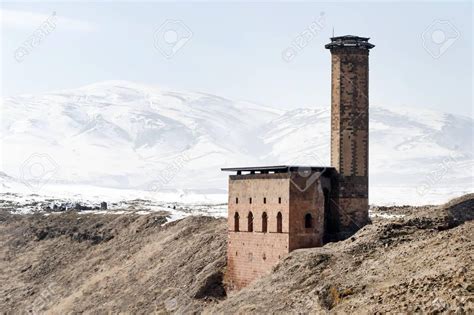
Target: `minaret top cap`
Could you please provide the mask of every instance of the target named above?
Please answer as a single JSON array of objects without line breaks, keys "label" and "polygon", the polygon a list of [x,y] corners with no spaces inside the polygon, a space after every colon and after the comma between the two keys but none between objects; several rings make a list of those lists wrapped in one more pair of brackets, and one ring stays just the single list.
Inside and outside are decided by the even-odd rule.
[{"label": "minaret top cap", "polygon": [[345,35],[343,36],[331,37],[331,43],[325,45],[325,48],[328,49],[348,47],[352,47],[364,49],[371,49],[375,47],[376,46],[368,42],[369,38],[350,35]]}]

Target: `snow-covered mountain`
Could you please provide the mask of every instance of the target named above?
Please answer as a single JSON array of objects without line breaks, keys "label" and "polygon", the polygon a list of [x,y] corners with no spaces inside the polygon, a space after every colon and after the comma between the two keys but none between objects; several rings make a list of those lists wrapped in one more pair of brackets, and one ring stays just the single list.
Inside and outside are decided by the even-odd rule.
[{"label": "snow-covered mountain", "polygon": [[[329,164],[330,108],[296,109],[287,112],[248,102],[236,101],[209,94],[152,87],[123,81],[107,81],[71,90],[65,90],[39,95],[25,95],[3,99],[0,136],[3,148],[1,171],[20,180],[26,180],[34,190],[47,183],[58,182],[113,187],[160,190],[175,189],[186,189],[203,192],[226,190],[227,174],[220,173],[220,167],[231,166],[285,164]],[[398,194],[409,193],[408,188],[420,197],[430,194],[473,191],[473,119],[465,117],[413,108],[399,109],[370,106],[370,176],[373,201],[377,200],[377,190],[382,194],[394,192],[390,187],[398,187]]]}]

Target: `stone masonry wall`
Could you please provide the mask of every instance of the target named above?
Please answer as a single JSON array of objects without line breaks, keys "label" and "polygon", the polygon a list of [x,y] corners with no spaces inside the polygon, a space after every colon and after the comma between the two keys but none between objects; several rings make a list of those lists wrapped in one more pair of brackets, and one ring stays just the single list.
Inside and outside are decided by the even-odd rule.
[{"label": "stone masonry wall", "polygon": [[248,284],[271,271],[272,267],[278,263],[280,259],[288,253],[288,233],[277,233],[273,232],[267,233],[256,232],[252,233],[244,232],[229,232],[227,260],[226,282],[231,288],[238,289],[248,285]]},{"label": "stone masonry wall", "polygon": [[[289,242],[288,238],[289,224],[289,187],[290,183],[289,174],[279,174],[231,175],[229,181],[228,220],[228,228],[229,232],[227,262],[226,282],[232,287],[239,288],[247,285],[255,279],[269,272],[279,259],[289,252]],[[282,232],[277,234],[277,215],[279,211],[282,215]],[[253,232],[248,232],[248,217],[250,210],[253,215]],[[267,232],[262,232],[262,215],[265,211],[267,215]],[[236,211],[239,215],[239,232],[234,230],[234,220]]]},{"label": "stone masonry wall", "polygon": [[332,56],[332,98],[331,133],[331,163],[337,170],[339,174],[339,187],[337,198],[333,203],[341,217],[341,232],[354,232],[357,226],[362,226],[368,222],[368,131],[369,126],[368,107],[368,60],[369,52],[365,49],[345,47],[331,50]]},{"label": "stone masonry wall", "polygon": [[[315,172],[306,177],[302,177],[297,173],[293,173],[290,188],[290,251],[299,248],[305,248],[323,246],[324,230],[324,198],[321,174],[320,172]],[[310,214],[312,218],[312,223],[310,228],[305,228],[305,218],[306,214]]]}]

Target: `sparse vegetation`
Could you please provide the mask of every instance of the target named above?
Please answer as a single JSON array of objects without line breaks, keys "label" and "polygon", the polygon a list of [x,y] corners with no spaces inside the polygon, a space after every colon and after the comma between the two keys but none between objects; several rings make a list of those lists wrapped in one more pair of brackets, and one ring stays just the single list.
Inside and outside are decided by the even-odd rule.
[{"label": "sparse vegetation", "polygon": [[4,210],[0,212],[0,267],[7,278],[0,282],[0,308],[4,311],[49,311],[54,313],[81,312],[262,313],[349,313],[408,312],[469,314],[474,311],[474,273],[472,267],[474,248],[474,195],[468,195],[441,206],[410,208],[384,207],[383,212],[387,214],[403,214],[403,217],[376,218],[351,238],[319,248],[296,250],[284,258],[269,275],[258,280],[248,287],[238,292],[227,292],[223,282],[226,263],[226,220],[206,217],[190,217],[163,225],[166,214],[82,214],[74,211],[59,213],[28,215],[16,215]]}]

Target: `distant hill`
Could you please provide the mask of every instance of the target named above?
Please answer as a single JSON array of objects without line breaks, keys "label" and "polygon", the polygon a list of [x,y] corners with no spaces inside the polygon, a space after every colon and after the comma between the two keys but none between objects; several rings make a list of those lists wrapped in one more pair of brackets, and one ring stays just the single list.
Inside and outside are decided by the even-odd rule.
[{"label": "distant hill", "polygon": [[[201,192],[226,192],[227,176],[220,171],[220,167],[234,166],[284,164],[329,165],[330,108],[309,108],[284,111],[248,102],[232,100],[209,94],[168,89],[121,81],[106,81],[75,89],[58,91],[39,95],[24,95],[3,99],[0,135],[3,147],[3,172],[16,178],[40,177],[51,167],[48,181],[70,184],[83,184],[108,187],[162,190],[186,189]],[[432,202],[471,191],[473,186],[473,134],[474,124],[472,118],[414,108],[398,109],[370,105],[370,170],[371,202],[383,202],[386,194],[393,194],[387,200],[403,202]]]}]

